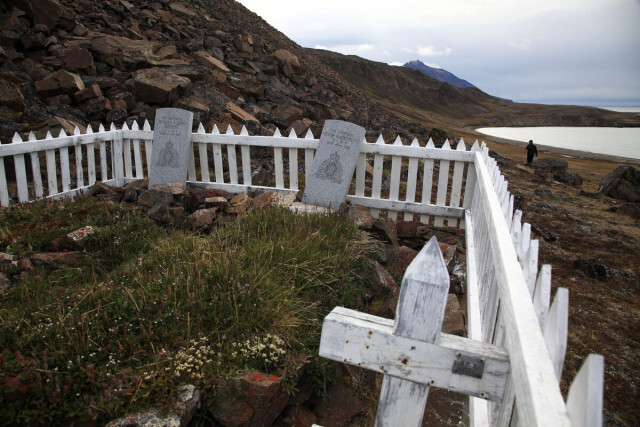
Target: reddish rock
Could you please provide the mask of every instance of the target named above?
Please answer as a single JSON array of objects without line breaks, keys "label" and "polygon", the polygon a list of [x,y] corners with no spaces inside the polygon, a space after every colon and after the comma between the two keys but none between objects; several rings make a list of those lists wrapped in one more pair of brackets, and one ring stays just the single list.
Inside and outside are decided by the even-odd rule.
[{"label": "reddish rock", "polygon": [[285,407],[288,401],[288,393],[282,385],[280,377],[253,372],[236,379],[231,386],[233,391],[227,400],[220,401],[212,410],[214,418],[223,425],[227,427],[252,426],[267,426],[272,424]]},{"label": "reddish rock", "polygon": [[416,256],[418,252],[405,246],[399,246],[401,247],[387,245],[387,256],[386,267],[391,273],[397,277],[403,277],[406,269]]},{"label": "reddish rock", "polygon": [[368,208],[356,205],[350,205],[348,212],[348,217],[355,223],[358,228],[366,230],[370,229],[373,225],[375,221],[371,213],[371,210]]},{"label": "reddish rock", "polygon": [[459,301],[456,294],[448,294],[443,323],[441,332],[461,336],[466,336],[466,330],[464,314],[461,310]]},{"label": "reddish rock", "polygon": [[26,105],[24,97],[21,91],[18,86],[14,83],[10,81],[2,79],[4,80],[0,80],[0,105],[4,105],[14,110],[18,111],[22,111]]},{"label": "reddish rock", "polygon": [[255,197],[251,201],[251,207],[254,208],[259,209],[272,206],[277,198],[277,193],[274,191],[268,191]]},{"label": "reddish rock", "polygon": [[227,73],[231,71],[222,61],[212,56],[206,51],[198,51],[194,53],[197,57],[200,64],[208,68],[213,69]]},{"label": "reddish rock", "polygon": [[304,112],[302,108],[292,105],[280,105],[271,111],[271,115],[276,118],[281,119],[287,121],[293,121],[297,120],[302,119]]},{"label": "reddish rock", "polygon": [[248,113],[238,106],[230,102],[225,105],[225,110],[230,113],[233,118],[238,121],[242,123],[252,121],[259,122],[255,117]]},{"label": "reddish rock", "polygon": [[79,75],[63,70],[58,70],[45,78],[45,79],[35,82],[36,90],[45,97],[63,94],[67,94],[71,95],[80,90],[84,89],[85,85]]},{"label": "reddish rock", "polygon": [[397,234],[399,238],[412,238],[417,236],[417,231],[418,227],[421,223],[417,221],[397,221],[396,226]]},{"label": "reddish rock", "polygon": [[78,102],[82,102],[94,98],[99,97],[103,95],[99,85],[94,84],[90,86],[75,93],[74,97]]},{"label": "reddish rock", "polygon": [[386,219],[379,219],[375,220],[373,225],[371,231],[378,239],[384,242],[389,243],[395,246],[399,245],[396,226],[395,221],[388,218]]},{"label": "reddish rock", "polygon": [[135,40],[124,37],[107,35],[92,39],[90,49],[99,61],[105,62],[121,71],[131,71],[145,65],[157,65],[160,59],[154,53],[163,46],[160,43],[147,40]]},{"label": "reddish rock", "polygon": [[300,66],[300,63],[298,58],[296,55],[285,49],[278,49],[272,54],[280,63],[284,64],[288,64],[296,68]]},{"label": "reddish rock", "polygon": [[207,208],[205,209],[200,209],[192,213],[188,218],[191,223],[192,228],[196,229],[205,228],[211,226],[216,217],[217,208]]},{"label": "reddish rock", "polygon": [[286,134],[290,134],[289,133],[292,128],[296,134],[300,136],[304,135],[311,126],[313,123],[310,119],[306,118],[303,119],[294,121],[286,132]]},{"label": "reddish rock", "polygon": [[302,406],[290,406],[285,409],[282,415],[282,419],[285,425],[292,427],[307,427],[311,426],[317,422],[317,416],[313,412],[306,408]]},{"label": "reddish rock", "polygon": [[68,51],[63,58],[66,68],[73,71],[81,71],[88,75],[92,76],[96,76],[96,69],[92,55],[88,49],[84,48],[73,48]]},{"label": "reddish rock", "polygon": [[353,418],[366,410],[367,405],[360,400],[342,383],[337,383],[328,390],[326,398],[324,399],[314,408],[314,413],[318,416],[318,425],[329,426],[340,426],[347,425]]},{"label": "reddish rock", "polygon": [[72,16],[70,12],[56,0],[13,0],[13,3],[21,9],[25,11],[33,26],[38,25],[43,25],[50,30],[56,27],[61,18]]},{"label": "reddish rock", "polygon": [[81,265],[83,258],[82,252],[74,251],[67,251],[63,252],[54,252],[35,254],[31,256],[31,260],[35,263],[41,263],[50,266],[58,266],[62,265],[66,266],[75,267]]},{"label": "reddish rock", "polygon": [[133,84],[136,95],[144,102],[151,104],[159,104],[163,106],[169,106],[177,99],[191,90],[191,81],[187,78],[179,76],[165,69],[159,68],[141,69],[133,73]]}]

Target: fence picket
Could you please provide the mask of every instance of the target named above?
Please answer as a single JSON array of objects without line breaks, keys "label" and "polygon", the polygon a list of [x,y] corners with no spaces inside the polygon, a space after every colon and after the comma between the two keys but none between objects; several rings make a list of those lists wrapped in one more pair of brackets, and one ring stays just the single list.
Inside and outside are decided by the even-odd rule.
[{"label": "fence picket", "polygon": [[355,195],[359,197],[364,197],[365,195],[366,167],[366,153],[360,153],[357,161],[356,168],[356,176]]},{"label": "fence picket", "polygon": [[[298,190],[298,148],[288,148],[289,170],[289,189],[296,191]],[[293,139],[297,139],[297,136],[293,128],[291,128],[288,138]]]},{"label": "fence picket", "polygon": [[[124,173],[125,178],[129,178],[129,179],[133,178],[132,166],[131,149],[131,140],[128,138],[123,138],[122,143],[123,148],[124,168]],[[126,121],[123,125],[123,130],[129,130]]]},{"label": "fence picket", "polygon": [[[454,162],[454,167],[453,178],[451,186],[451,193],[449,205],[453,207],[459,207],[461,198],[462,182],[465,165],[465,162],[458,161]],[[462,138],[458,143],[456,147],[456,151],[466,151],[466,147]],[[450,217],[447,221],[447,225],[451,227],[456,227],[458,224],[458,220]]]},{"label": "fence picket", "polygon": [[[36,198],[39,199],[43,197],[43,186],[40,168],[39,156],[38,152],[31,152],[30,155],[32,175],[34,184],[34,193]],[[37,138],[33,132],[30,132],[28,138],[29,142],[37,141]]]},{"label": "fence picket", "polygon": [[[243,176],[243,185],[252,185],[252,171],[251,167],[250,146],[246,145],[240,145],[241,155],[241,160]],[[242,127],[241,135],[248,135],[248,132],[245,126]]]},{"label": "fence picket", "polygon": [[[407,183],[406,195],[405,200],[408,202],[415,202],[416,190],[417,186],[418,168],[419,159],[415,157],[411,157],[408,162]],[[411,221],[414,219],[414,215],[405,213],[403,219],[406,221]],[[410,145],[413,147],[419,147],[419,142],[415,137]]]},{"label": "fence picket", "polygon": [[[438,205],[445,205],[446,203],[449,176],[450,160],[440,160],[440,167],[438,181],[436,203]],[[444,224],[444,217],[436,217],[434,220],[434,227],[442,227]],[[450,145],[448,139],[447,139],[441,148],[443,150],[451,150]]]},{"label": "fence picket", "polygon": [[[305,151],[305,182],[308,182],[309,176],[311,172],[311,168],[314,158],[314,150],[307,148]],[[304,139],[309,139],[313,140],[314,138],[312,131],[308,129]]]},{"label": "fence picket", "polygon": [[[16,182],[18,194],[18,198],[19,202],[24,203],[29,200],[28,187],[24,154],[17,154],[13,156]],[[12,144],[18,144],[23,143],[22,139],[18,133],[15,133],[13,139]]]},{"label": "fence picket", "polygon": [[[82,143],[74,144],[75,171],[76,169],[76,188],[80,188],[84,187],[84,179],[83,162]],[[81,135],[80,129],[76,126],[74,129],[74,136],[78,136]]]},{"label": "fence picket", "polygon": [[[399,196],[400,178],[402,162],[402,157],[395,155],[392,158],[392,163],[390,183],[390,187],[389,200],[395,201],[399,200]],[[397,219],[397,211],[388,211],[388,218],[395,220]],[[395,140],[393,144],[395,146],[401,146],[403,145],[399,135],[398,135]]]},{"label": "fence picket", "polygon": [[[383,169],[384,155],[380,154],[375,154],[374,157],[373,175],[372,182],[372,198],[380,198],[381,194],[382,181],[383,177]],[[380,145],[385,145],[384,140],[381,133],[375,143],[375,144]],[[374,218],[379,218],[379,209],[372,209],[371,213]]]},{"label": "fence picket", "polygon": [[[431,204],[431,199],[433,182],[434,164],[434,160],[430,158],[424,160],[423,182],[422,189],[421,204]],[[426,148],[431,149],[436,148],[431,137],[426,144]],[[426,215],[421,215],[420,221],[425,224],[429,222],[429,217]]]},{"label": "fence picket", "polygon": [[[214,170],[216,179],[215,182],[218,183],[224,183],[224,176],[223,163],[222,148],[221,144],[217,143],[213,143],[212,147],[214,159]],[[220,133],[215,123],[211,133],[218,136]]]},{"label": "fence picket", "polygon": [[[135,168],[135,179],[143,179],[144,177],[140,139],[132,139]],[[132,131],[139,131],[139,126],[137,122],[138,121],[134,121],[132,125]]]},{"label": "fence picket", "polygon": [[[206,183],[210,182],[209,167],[208,162],[207,147],[207,143],[200,142],[198,145],[199,156],[201,177],[201,181]],[[197,134],[205,134],[206,132],[201,122],[198,127]]]},{"label": "fence picket", "polygon": [[540,328],[543,329],[549,309],[550,304],[551,282],[551,265],[546,264],[541,267],[536,283],[533,296],[533,301]]},{"label": "fence picket", "polygon": [[543,331],[546,345],[552,358],[552,361],[557,379],[560,381],[562,373],[567,346],[568,330],[568,311],[569,297],[567,288],[558,288],[552,305],[546,317]]},{"label": "fence picket", "polygon": [[[237,162],[236,151],[236,146],[231,144],[227,144],[227,159],[229,174],[229,179],[231,184],[238,184]],[[225,135],[234,135],[233,130],[229,124]]]},{"label": "fence picket", "polygon": [[570,387],[567,399],[567,409],[573,426],[594,427],[600,427],[602,422],[603,386],[604,358],[602,355],[590,354],[582,365]]},{"label": "fence picket", "polygon": [[[9,196],[8,185],[4,161],[4,157],[0,157],[0,206],[5,207],[9,206]],[[2,146],[1,140],[0,142],[0,146]]]},{"label": "fence picket", "polygon": [[[147,172],[146,176],[149,177],[149,168],[151,164],[153,143],[152,138],[146,138],[144,141]],[[150,124],[146,118],[143,127],[143,131],[147,132],[151,132],[151,128]]]}]

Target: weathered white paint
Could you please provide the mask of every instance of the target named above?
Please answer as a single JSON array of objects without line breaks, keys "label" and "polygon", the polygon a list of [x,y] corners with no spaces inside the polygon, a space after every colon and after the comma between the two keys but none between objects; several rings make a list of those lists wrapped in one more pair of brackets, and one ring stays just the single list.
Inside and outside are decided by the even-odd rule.
[{"label": "weathered white paint", "polygon": [[590,354],[585,361],[575,378],[569,390],[567,400],[567,408],[569,412],[573,426],[594,427],[600,427],[602,423],[603,389],[604,357],[600,355]]}]

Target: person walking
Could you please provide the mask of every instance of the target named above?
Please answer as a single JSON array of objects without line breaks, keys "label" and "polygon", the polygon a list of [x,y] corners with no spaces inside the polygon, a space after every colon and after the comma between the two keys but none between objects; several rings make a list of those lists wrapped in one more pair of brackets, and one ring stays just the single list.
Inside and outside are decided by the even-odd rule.
[{"label": "person walking", "polygon": [[530,140],[528,144],[525,148],[527,152],[527,164],[531,164],[533,160],[534,156],[538,156],[537,147],[534,145],[532,140]]}]

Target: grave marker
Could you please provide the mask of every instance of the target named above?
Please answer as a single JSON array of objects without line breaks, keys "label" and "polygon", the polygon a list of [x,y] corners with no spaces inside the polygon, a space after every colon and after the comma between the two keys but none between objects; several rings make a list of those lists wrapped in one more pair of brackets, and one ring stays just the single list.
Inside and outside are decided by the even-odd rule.
[{"label": "grave marker", "polygon": [[337,306],[324,320],[319,353],[322,357],[385,373],[380,396],[375,426],[397,425],[401,419],[403,426],[420,426],[425,408],[429,387],[434,386],[494,401],[502,401],[510,367],[508,355],[504,349],[496,346],[440,332],[442,325],[449,285],[449,276],[437,240],[433,237],[410,264],[403,278],[395,321],[382,318]]},{"label": "grave marker", "polygon": [[339,209],[346,199],[348,191],[355,169],[360,150],[359,146],[364,141],[365,129],[357,125],[347,122],[335,120],[327,120],[322,132],[310,174],[306,184],[302,200],[303,203]]},{"label": "grave marker", "polygon": [[189,159],[189,153],[191,146],[191,135],[193,112],[172,108],[164,108],[156,110],[155,127],[154,125],[152,156],[149,174],[149,189],[158,184],[166,184],[179,183],[184,185],[186,181]]}]

